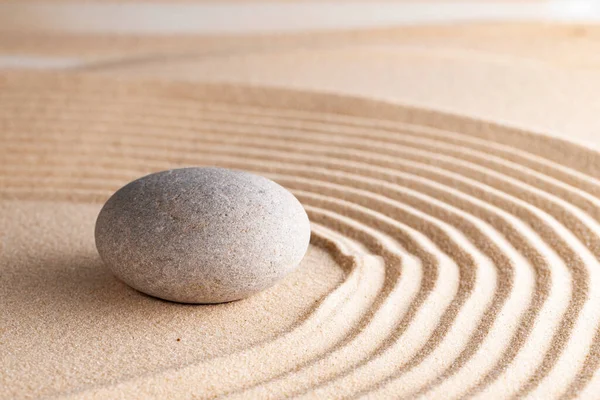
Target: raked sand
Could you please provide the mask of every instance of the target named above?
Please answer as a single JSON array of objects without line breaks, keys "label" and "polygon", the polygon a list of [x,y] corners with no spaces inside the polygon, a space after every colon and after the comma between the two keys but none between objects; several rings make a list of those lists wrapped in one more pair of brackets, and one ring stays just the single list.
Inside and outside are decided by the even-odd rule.
[{"label": "raked sand", "polygon": [[[0,398],[65,396],[71,398],[208,398],[226,395],[230,398],[355,398],[516,398],[594,398],[600,389],[600,154],[568,141],[462,116],[357,97],[241,85],[164,82],[63,74],[6,72],[0,75],[0,303],[0,361]],[[191,165],[209,165],[246,170],[269,177],[292,191],[303,204],[312,222],[311,246],[299,269],[275,287],[243,301],[211,306],[180,305],[145,296],[119,282],[102,265],[94,247],[93,224],[103,202],[124,183],[149,172]]]}]

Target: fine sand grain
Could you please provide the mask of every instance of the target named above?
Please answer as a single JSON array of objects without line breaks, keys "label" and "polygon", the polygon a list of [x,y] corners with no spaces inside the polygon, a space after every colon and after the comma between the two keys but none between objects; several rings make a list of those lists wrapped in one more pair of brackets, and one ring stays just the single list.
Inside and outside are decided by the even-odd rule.
[{"label": "fine sand grain", "polygon": [[[0,214],[2,230],[0,253],[0,355],[5,373],[0,375],[0,398],[64,395],[74,398],[144,398],[228,396],[232,398],[339,398],[365,395],[380,398],[449,398],[471,396],[478,398],[593,398],[600,388],[600,154],[563,140],[440,112],[351,97],[234,85],[152,82],[54,74],[3,73],[0,77]],[[134,178],[155,171],[193,165],[210,165],[247,170],[270,177],[293,192],[303,204],[312,222],[311,249],[299,269],[273,288],[243,301],[214,306],[189,306],[165,302],[141,294],[118,282],[101,264],[93,246],[93,221],[102,204],[113,191]]]}]

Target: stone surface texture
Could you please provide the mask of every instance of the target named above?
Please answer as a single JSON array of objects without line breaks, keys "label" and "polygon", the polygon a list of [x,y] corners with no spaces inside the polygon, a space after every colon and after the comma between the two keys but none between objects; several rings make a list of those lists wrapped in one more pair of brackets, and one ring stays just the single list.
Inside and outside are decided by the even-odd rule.
[{"label": "stone surface texture", "polygon": [[269,179],[246,172],[213,167],[201,168],[184,168],[155,173],[131,182],[119,190],[106,202],[97,219],[95,229],[96,245],[101,258],[117,277],[137,290],[162,299],[186,303],[219,303],[241,299],[270,287],[297,267],[307,250],[310,238],[310,221],[300,202],[287,190]]}]

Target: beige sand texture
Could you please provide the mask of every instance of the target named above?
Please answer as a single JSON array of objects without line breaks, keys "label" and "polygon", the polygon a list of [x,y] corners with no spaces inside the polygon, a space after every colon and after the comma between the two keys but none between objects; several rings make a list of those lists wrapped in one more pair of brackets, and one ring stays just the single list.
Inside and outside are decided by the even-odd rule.
[{"label": "beige sand texture", "polygon": [[[226,38],[188,38],[190,47],[232,45],[216,56],[185,60],[155,57],[176,42],[184,56],[191,49],[176,37],[153,44],[151,38],[13,37],[0,42],[8,55],[26,41],[29,54],[72,55],[87,47],[86,59],[128,59],[130,49],[143,48],[141,62],[77,68],[77,73],[0,72],[0,359],[0,398],[305,398],[597,398],[600,391],[600,153],[566,139],[598,145],[596,43],[594,27],[529,25],[436,27],[270,38],[250,38],[242,44]],[[103,202],[126,181],[150,172],[189,165],[213,165],[243,169],[265,175],[290,189],[303,203],[312,221],[312,245],[299,270],[271,289],[243,301],[213,306],[190,306],[161,301],[139,293],[119,282],[102,265],[94,247],[93,224]],[[259,43],[257,54],[239,54],[250,42]],[[48,41],[64,45],[47,48]]]},{"label": "beige sand texture", "polygon": [[[120,57],[105,53],[111,46],[99,37],[88,37],[85,42],[64,41],[57,49],[65,55],[71,55],[87,46],[98,49],[99,58],[74,69],[91,73],[136,77],[145,76],[191,81],[237,82],[353,95],[409,104],[502,122],[555,135],[583,141],[592,146],[599,145],[596,132],[600,129],[600,102],[596,94],[600,91],[600,81],[597,75],[600,50],[600,30],[593,26],[512,23],[508,24],[474,24],[399,28],[329,34],[319,33],[269,37],[248,37],[237,44],[237,38],[205,40],[201,42],[172,39],[155,42],[151,39],[125,37],[113,42],[115,48],[122,48],[130,56]],[[144,49],[146,56],[136,54],[134,48]],[[48,38],[48,45],[56,43],[58,39]],[[32,52],[42,51],[41,46],[28,50]],[[164,51],[170,42],[174,50]]]},{"label": "beige sand texture", "polygon": [[0,52],[10,56],[64,58],[74,63],[69,69],[89,73],[199,81],[234,82],[356,95],[409,104],[492,120],[583,141],[592,146],[598,146],[595,132],[600,129],[600,103],[596,94],[600,89],[597,68],[600,63],[600,30],[595,26],[536,23],[474,24],[406,27],[362,31],[246,36],[133,36],[41,34],[32,33],[0,36]]},{"label": "beige sand texture", "polygon": [[[598,153],[567,142],[462,117],[357,98],[272,89],[181,83],[145,83],[69,75],[3,73],[2,79],[2,252],[2,348],[3,372],[0,384],[2,397],[69,395],[74,398],[228,397],[253,398],[293,396],[320,398],[361,396],[445,398],[468,395],[482,398],[519,396],[592,398],[599,385],[599,211]],[[289,188],[303,202],[314,225],[311,251],[299,271],[271,290],[245,301],[209,307],[185,306],[153,299],[125,287],[102,268],[93,247],[92,222],[102,203],[121,183],[148,172],[185,165],[214,165],[244,169],[266,175]]]}]

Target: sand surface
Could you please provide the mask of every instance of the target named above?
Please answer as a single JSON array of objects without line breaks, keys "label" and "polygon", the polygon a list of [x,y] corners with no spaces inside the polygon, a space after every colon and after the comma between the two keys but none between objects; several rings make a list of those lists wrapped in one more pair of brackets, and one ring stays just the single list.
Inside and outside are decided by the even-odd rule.
[{"label": "sand surface", "polygon": [[[320,40],[299,46],[298,38],[273,38],[279,47],[268,54],[240,54],[233,50],[225,56],[117,64],[58,73],[5,71],[0,73],[0,355],[0,398],[66,397],[71,398],[285,398],[463,398],[595,398],[600,389],[600,157],[595,129],[596,53],[581,50],[597,48],[593,28],[511,26],[434,28],[414,33],[414,44],[399,44],[399,31],[347,33],[348,47],[315,48]],[[299,270],[271,289],[243,301],[214,306],[179,305],[144,296],[118,281],[103,267],[94,248],[93,223],[102,204],[121,184],[149,172],[191,165],[212,165],[243,169],[270,177],[291,190],[304,205],[312,221],[311,247]],[[110,48],[100,37],[58,42],[57,54],[75,56],[77,46],[97,46],[96,60],[104,60]],[[517,34],[519,30],[536,44],[528,48]],[[123,55],[135,39],[121,38]],[[7,49],[24,38],[3,42]],[[205,38],[208,49],[219,41]]]}]

